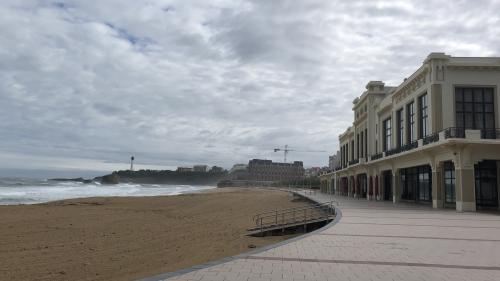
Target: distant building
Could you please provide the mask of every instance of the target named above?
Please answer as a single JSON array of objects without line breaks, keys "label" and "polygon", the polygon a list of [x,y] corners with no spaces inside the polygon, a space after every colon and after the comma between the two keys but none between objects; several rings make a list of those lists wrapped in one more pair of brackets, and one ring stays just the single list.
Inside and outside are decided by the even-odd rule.
[{"label": "distant building", "polygon": [[245,170],[246,172],[247,168],[247,164],[236,164],[230,169],[229,173],[233,173],[239,171]]},{"label": "distant building", "polygon": [[315,177],[319,176],[321,169],[320,167],[311,167],[313,168],[309,168],[305,169],[304,177],[305,176],[307,178],[311,177]]},{"label": "distant building", "polygon": [[193,167],[193,171],[196,172],[207,172],[208,170],[208,166],[206,165],[194,165]]},{"label": "distant building", "polygon": [[339,155],[340,151],[337,151],[336,154],[329,156],[329,163],[328,168],[331,170],[333,170],[339,166],[340,166],[340,159]]},{"label": "distant building", "polygon": [[247,167],[250,180],[263,181],[290,181],[302,179],[304,178],[304,172],[303,163],[300,161],[296,161],[292,163],[279,163],[268,160],[253,159],[249,161],[248,168]]},{"label": "distant building", "polygon": [[179,172],[192,172],[193,170],[193,168],[189,167],[178,167],[176,171]]},{"label": "distant building", "polygon": [[249,167],[245,164],[236,164],[230,169],[229,174],[231,179],[234,180],[245,180],[249,179],[249,175],[247,167]]},{"label": "distant building", "polygon": [[224,168],[216,166],[212,166],[210,170],[208,171],[211,173],[220,173],[224,172]]}]

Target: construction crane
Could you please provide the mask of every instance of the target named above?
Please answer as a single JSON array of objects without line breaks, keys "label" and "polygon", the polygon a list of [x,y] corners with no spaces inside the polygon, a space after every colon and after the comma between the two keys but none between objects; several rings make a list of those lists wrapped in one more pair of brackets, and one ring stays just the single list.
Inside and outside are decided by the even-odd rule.
[{"label": "construction crane", "polygon": [[299,150],[289,149],[287,144],[286,146],[285,144],[284,148],[274,148],[274,152],[284,151],[284,163],[286,163],[287,159],[287,155],[290,151],[301,152],[308,152],[306,153],[313,152],[311,153],[318,152],[325,152],[327,151],[313,150]]}]

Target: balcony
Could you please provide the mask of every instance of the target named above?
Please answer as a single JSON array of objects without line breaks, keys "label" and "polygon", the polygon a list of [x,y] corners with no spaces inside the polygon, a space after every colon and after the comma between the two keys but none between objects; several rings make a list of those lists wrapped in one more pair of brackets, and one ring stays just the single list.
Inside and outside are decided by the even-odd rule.
[{"label": "balcony", "polygon": [[376,153],[378,154],[371,155],[370,160],[372,161],[377,160],[383,157],[383,153]]},{"label": "balcony", "polygon": [[401,152],[412,150],[418,147],[418,141],[415,141],[411,142],[405,145],[401,146]]},{"label": "balcony", "polygon": [[423,145],[426,145],[431,143],[438,142],[439,140],[439,132],[438,132],[431,134],[424,137],[423,140]]},{"label": "balcony", "polygon": [[396,147],[398,148],[395,148],[385,151],[385,155],[386,157],[389,156],[396,154],[401,152],[401,148],[400,147]]},{"label": "balcony", "polygon": [[349,161],[349,166],[355,165],[359,163],[359,159],[356,159]]},{"label": "balcony", "polygon": [[500,139],[500,129],[496,128],[498,129],[485,129],[481,130],[481,139]]},{"label": "balcony", "polygon": [[456,127],[451,127],[446,129],[445,128],[444,133],[445,139],[454,138],[465,138],[465,130],[464,128]]},{"label": "balcony", "polygon": [[366,162],[373,161],[390,156],[415,149],[427,145],[454,138],[472,140],[500,140],[500,128],[492,129],[475,130],[456,127],[451,127],[428,135],[423,138],[393,149],[388,150],[383,153],[372,154],[369,158],[362,158],[349,161],[347,165],[365,164]]}]

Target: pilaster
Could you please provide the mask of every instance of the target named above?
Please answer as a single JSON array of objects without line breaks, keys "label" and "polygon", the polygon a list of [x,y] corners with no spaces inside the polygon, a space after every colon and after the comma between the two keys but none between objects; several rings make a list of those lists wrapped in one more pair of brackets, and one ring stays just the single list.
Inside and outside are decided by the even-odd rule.
[{"label": "pilaster", "polygon": [[433,208],[442,208],[444,207],[443,202],[442,191],[443,187],[443,181],[442,164],[440,163],[438,164],[433,166],[432,169],[432,194]]},{"label": "pilaster", "polygon": [[463,167],[456,167],[456,173],[455,171],[456,178],[456,182],[455,186],[456,192],[456,210],[459,212],[476,211],[475,192],[474,168],[469,166]]},{"label": "pilaster", "polygon": [[392,171],[392,189],[393,199],[393,203],[399,203],[401,198],[400,191],[399,170],[397,169]]}]

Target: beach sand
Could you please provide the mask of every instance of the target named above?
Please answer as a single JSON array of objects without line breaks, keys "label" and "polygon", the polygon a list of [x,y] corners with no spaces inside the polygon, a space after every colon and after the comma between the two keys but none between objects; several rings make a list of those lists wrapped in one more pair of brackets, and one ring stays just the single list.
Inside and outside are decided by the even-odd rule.
[{"label": "beach sand", "polygon": [[290,195],[285,192],[256,189],[223,188],[204,193],[173,196],[151,197],[122,197],[75,199],[36,205],[10,206],[0,206],[0,280],[133,280],[180,269],[234,255],[250,250],[248,246],[252,244],[258,247],[278,242],[292,236],[255,238],[245,236],[246,229],[253,226],[252,216],[260,212],[274,209],[304,206],[306,202],[292,202]]}]

